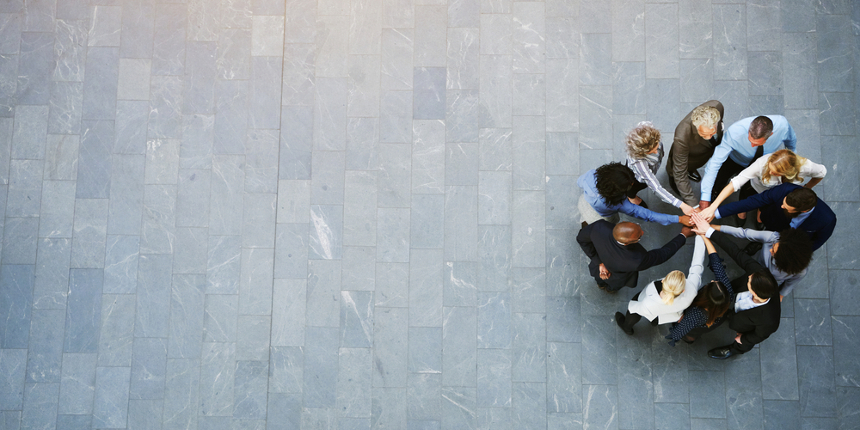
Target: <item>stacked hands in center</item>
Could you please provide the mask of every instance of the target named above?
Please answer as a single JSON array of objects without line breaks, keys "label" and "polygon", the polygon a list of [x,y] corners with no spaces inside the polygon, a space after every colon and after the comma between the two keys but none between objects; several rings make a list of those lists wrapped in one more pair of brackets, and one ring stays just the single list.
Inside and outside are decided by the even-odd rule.
[{"label": "stacked hands in center", "polygon": [[[585,173],[576,181],[582,192],[578,204],[582,227],[576,240],[590,260],[589,269],[599,288],[612,294],[625,287],[637,288],[639,271],[667,262],[692,236],[696,236],[693,257],[687,274],[674,269],[663,278],[649,283],[632,298],[625,313],[615,312],[615,322],[628,335],[634,334],[633,326],[644,316],[654,325],[670,324],[668,340],[673,347],[678,340],[690,343],[727,321],[735,335],[733,343],[707,351],[711,358],[722,359],[747,352],[779,329],[781,301],[804,279],[813,255],[831,236],[836,224],[836,214],[811,190],[827,175],[826,167],[796,154],[797,136],[784,116],[766,115],[742,119],[726,128],[722,121],[724,110],[720,101],[710,100],[692,110],[677,126],[666,166],[671,193],[655,178],[665,155],[660,132],[649,122],[640,122],[626,136],[626,163],[611,162]],[[681,223],[681,232],[660,248],[647,250],[639,243],[645,232],[638,223],[620,221],[619,213],[664,225]],[[684,215],[670,215],[652,211],[637,193],[648,188],[663,201],[679,209]],[[734,280],[729,279],[717,246],[745,272]],[[716,280],[702,284],[705,255]],[[753,229],[743,229],[748,213],[753,216]],[[742,249],[729,237],[744,239],[750,242]],[[734,192],[739,192],[738,201],[723,204]],[[701,182],[700,194],[696,195],[691,182]],[[697,170],[704,167],[703,176]]]}]

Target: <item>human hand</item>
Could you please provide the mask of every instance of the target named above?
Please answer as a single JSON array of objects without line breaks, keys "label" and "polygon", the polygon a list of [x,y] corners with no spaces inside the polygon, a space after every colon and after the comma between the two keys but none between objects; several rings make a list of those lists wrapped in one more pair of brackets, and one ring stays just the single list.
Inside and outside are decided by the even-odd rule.
[{"label": "human hand", "polygon": [[688,238],[693,236],[696,233],[688,226],[683,226],[681,230],[681,234]]},{"label": "human hand", "polygon": [[695,226],[694,230],[697,234],[704,235],[710,227],[710,225],[704,216],[700,213],[696,213],[691,216],[692,221],[694,222]]},{"label": "human hand", "polygon": [[699,205],[700,209],[705,209],[709,207],[710,206],[710,202],[708,201],[700,200]]},{"label": "human hand", "polygon": [[611,274],[603,263],[602,262],[599,266],[599,275],[601,279],[605,280],[609,278],[610,278]]},{"label": "human hand", "polygon": [[701,215],[709,222],[713,220],[715,215],[715,212],[717,208],[714,206],[709,206],[708,208],[702,209],[700,210],[699,214]]},{"label": "human hand", "polygon": [[780,294],[780,302],[782,302],[784,298],[784,296]]},{"label": "human hand", "polygon": [[680,209],[682,210],[685,215],[690,215],[695,212],[695,209],[685,203],[681,203]]},{"label": "human hand", "polygon": [[691,219],[691,217],[687,215],[682,215],[684,216],[679,216],[679,223],[685,226],[691,226],[693,225]]},{"label": "human hand", "polygon": [[741,336],[743,336],[739,333],[737,333],[736,337],[734,339],[738,344],[742,344],[741,340]]}]

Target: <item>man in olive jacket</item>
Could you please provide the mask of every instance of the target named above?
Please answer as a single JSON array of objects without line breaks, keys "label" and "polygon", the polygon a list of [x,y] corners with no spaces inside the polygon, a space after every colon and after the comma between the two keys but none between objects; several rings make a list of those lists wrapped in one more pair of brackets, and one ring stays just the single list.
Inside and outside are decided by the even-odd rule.
[{"label": "man in olive jacket", "polygon": [[722,119],[724,111],[723,105],[718,100],[710,100],[693,109],[676,127],[673,142],[667,161],[666,168],[670,184],[672,188],[686,204],[694,207],[699,204],[699,198],[694,192],[690,182],[691,178],[697,182],[702,179],[697,170],[705,165],[713,154],[716,147],[722,140],[724,128]]}]

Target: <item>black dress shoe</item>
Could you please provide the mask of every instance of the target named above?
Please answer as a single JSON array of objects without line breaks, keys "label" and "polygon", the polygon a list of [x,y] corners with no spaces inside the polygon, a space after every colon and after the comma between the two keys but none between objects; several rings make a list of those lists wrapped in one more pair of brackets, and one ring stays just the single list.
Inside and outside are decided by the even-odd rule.
[{"label": "black dress shoe", "polygon": [[744,252],[748,255],[751,256],[755,256],[762,248],[762,243],[758,242],[751,242],[744,248]]},{"label": "black dress shoe", "polygon": [[688,172],[688,175],[689,179],[695,182],[700,182],[702,178],[698,171],[690,171],[692,172]]},{"label": "black dress shoe", "polygon": [[620,312],[616,312],[615,315],[615,321],[618,326],[628,335],[633,335],[634,333],[633,329],[631,328],[626,328],[624,325],[625,319],[625,315]]},{"label": "black dress shoe", "polygon": [[715,359],[727,359],[735,354],[731,351],[731,345],[726,345],[726,346],[715,348],[708,351],[709,357]]}]

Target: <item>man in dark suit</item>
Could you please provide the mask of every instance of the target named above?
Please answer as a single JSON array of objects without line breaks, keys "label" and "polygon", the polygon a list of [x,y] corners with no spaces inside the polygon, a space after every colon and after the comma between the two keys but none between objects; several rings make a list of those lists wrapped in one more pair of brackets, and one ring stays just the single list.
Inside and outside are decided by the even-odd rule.
[{"label": "man in dark suit", "polygon": [[811,189],[788,183],[770,189],[764,192],[739,201],[723,205],[715,212],[715,218],[724,218],[761,207],[761,220],[766,230],[775,231],[782,231],[791,227],[806,231],[809,235],[813,242],[813,250],[820,248],[832,234],[836,224],[836,216],[826,203],[819,199]]},{"label": "man in dark suit", "polygon": [[684,226],[680,234],[658,249],[648,251],[638,242],[645,233],[639,225],[631,222],[621,222],[616,225],[604,220],[599,220],[582,228],[577,237],[577,241],[584,252],[591,260],[589,266],[590,273],[595,279],[600,288],[610,293],[614,293],[624,287],[636,287],[638,280],[638,272],[663,263],[673,256],[684,245],[686,238],[694,234],[690,228]]},{"label": "man in dark suit", "polygon": [[754,345],[762,342],[778,329],[780,321],[781,304],[778,298],[778,285],[769,270],[750,257],[731,241],[730,236],[709,228],[706,234],[712,241],[723,249],[744,271],[744,275],[731,281],[736,300],[730,306],[728,315],[730,328],[736,332],[736,336],[731,344],[712,349],[708,353],[712,359],[725,359],[737,354],[742,354],[752,349]]},{"label": "man in dark suit", "polygon": [[685,116],[676,128],[673,142],[666,165],[670,185],[685,203],[691,206],[699,205],[699,198],[693,191],[690,180],[700,181],[701,177],[697,170],[705,165],[714,153],[715,148],[722,141],[724,125],[722,120],[724,111],[723,105],[718,100],[711,100],[702,104]]}]

